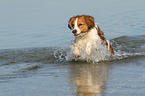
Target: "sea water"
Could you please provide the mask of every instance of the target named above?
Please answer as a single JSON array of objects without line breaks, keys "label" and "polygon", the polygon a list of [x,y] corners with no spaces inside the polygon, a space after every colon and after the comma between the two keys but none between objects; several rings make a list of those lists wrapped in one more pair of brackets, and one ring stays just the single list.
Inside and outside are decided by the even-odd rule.
[{"label": "sea water", "polygon": [[[86,0],[74,1],[66,1],[68,0],[58,1],[57,0],[49,1],[45,0],[41,1],[27,0],[23,1],[13,0],[14,1],[3,0],[0,4],[0,66],[0,96],[144,96],[145,94],[145,47],[145,27],[144,0],[134,1],[136,0],[131,1],[127,0],[121,1],[116,0],[106,1],[99,1],[94,0],[90,1]],[[93,16],[98,24],[102,31],[104,31],[106,37],[110,42],[115,51],[115,55],[110,55],[104,46],[96,46],[93,52],[90,57],[84,52],[81,57],[76,59],[72,51],[74,37],[70,30],[67,27],[68,22],[70,17],[81,14],[84,14]]]}]

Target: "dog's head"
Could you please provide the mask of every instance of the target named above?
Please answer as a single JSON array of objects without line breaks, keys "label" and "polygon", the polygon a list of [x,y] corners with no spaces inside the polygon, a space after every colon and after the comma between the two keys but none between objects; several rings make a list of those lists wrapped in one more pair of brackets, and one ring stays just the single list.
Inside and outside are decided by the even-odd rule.
[{"label": "dog's head", "polygon": [[90,29],[94,27],[95,27],[95,25],[94,18],[92,16],[86,15],[76,15],[78,16],[73,16],[75,17],[70,18],[68,26],[72,31],[72,32],[74,35],[75,36],[82,36],[82,34],[89,32]]}]

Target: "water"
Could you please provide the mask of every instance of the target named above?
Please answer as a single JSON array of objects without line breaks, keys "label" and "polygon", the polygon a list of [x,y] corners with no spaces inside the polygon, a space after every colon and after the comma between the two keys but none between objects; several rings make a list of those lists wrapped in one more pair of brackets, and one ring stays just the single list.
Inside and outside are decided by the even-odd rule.
[{"label": "water", "polygon": [[[144,0],[133,1],[127,0],[118,0],[104,1],[94,0],[90,1],[84,0],[77,1],[77,0],[70,1],[66,0],[61,1],[55,0],[51,1],[45,0],[41,1],[27,0],[23,1],[15,0],[11,1],[7,0],[3,0],[0,4],[0,48],[0,96],[144,96],[145,94],[145,33],[145,16],[144,12],[145,8],[144,4],[145,2]],[[105,32],[106,38],[110,40],[115,51],[115,56],[106,56],[105,55],[98,56],[99,53],[95,51],[93,55],[89,57],[85,54],[79,59],[75,59],[73,54],[71,50],[72,42],[74,38],[71,32],[67,27],[68,19],[73,16],[79,14],[83,14],[92,15],[95,19],[101,29]],[[102,48],[104,47],[100,46]]]}]

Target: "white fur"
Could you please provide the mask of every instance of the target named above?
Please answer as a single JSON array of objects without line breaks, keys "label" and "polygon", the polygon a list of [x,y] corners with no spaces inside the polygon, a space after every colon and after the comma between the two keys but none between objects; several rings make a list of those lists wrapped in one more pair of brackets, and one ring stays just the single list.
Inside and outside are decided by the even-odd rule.
[{"label": "white fur", "polygon": [[79,18],[76,18],[74,28],[73,30],[77,30],[77,33],[75,34],[80,34],[81,32],[79,28],[78,27],[78,23],[77,25],[78,19]]},{"label": "white fur", "polygon": [[78,36],[75,38],[75,42],[74,53],[76,56],[80,56],[81,54],[80,55],[80,50],[85,50],[88,55],[92,54],[91,53],[92,46],[98,44],[96,43],[101,42],[101,40],[97,33],[97,29],[95,27],[91,29],[88,33],[83,36]]}]

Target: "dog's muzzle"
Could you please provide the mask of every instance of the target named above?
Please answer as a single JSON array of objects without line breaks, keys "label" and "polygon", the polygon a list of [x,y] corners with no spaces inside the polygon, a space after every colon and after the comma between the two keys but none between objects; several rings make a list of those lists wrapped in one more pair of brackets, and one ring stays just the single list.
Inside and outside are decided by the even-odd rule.
[{"label": "dog's muzzle", "polygon": [[77,34],[77,30],[73,30],[72,32],[74,35],[75,36],[82,36],[80,35],[84,32],[80,32],[79,34]]}]

